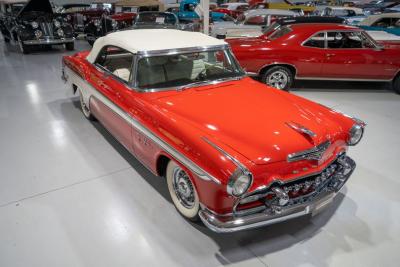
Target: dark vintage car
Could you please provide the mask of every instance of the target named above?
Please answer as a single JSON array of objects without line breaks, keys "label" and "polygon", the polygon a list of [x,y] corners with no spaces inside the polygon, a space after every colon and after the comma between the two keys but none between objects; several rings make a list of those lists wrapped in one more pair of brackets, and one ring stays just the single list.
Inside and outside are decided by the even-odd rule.
[{"label": "dark vintage car", "polygon": [[31,51],[32,46],[39,45],[64,45],[67,50],[74,50],[74,32],[72,26],[62,18],[53,12],[52,6],[48,0],[30,0],[25,4],[22,0],[21,2],[11,1],[1,1],[3,12],[0,19],[0,28],[5,41],[6,42],[11,42],[19,45],[21,52],[28,53]]},{"label": "dark vintage car", "polygon": [[113,14],[114,10],[114,6],[112,4],[99,2],[95,2],[91,4],[66,4],[58,11],[67,21],[73,25],[76,36],[79,34],[84,33],[85,26],[90,22],[96,19],[98,19],[105,15],[107,16]]},{"label": "dark vintage car", "polygon": [[141,12],[139,13],[135,22],[132,27],[134,29],[176,29],[190,31],[200,31],[200,24],[198,23],[186,21],[180,21],[175,13],[167,12],[147,11],[145,12]]},{"label": "dark vintage car", "polygon": [[111,15],[104,14],[101,16],[96,18],[92,18],[86,25],[84,31],[87,42],[92,46],[96,39],[107,34],[107,33],[131,27],[133,24],[137,14],[142,11],[158,11],[160,3],[155,0],[122,0],[115,3],[115,14]]}]

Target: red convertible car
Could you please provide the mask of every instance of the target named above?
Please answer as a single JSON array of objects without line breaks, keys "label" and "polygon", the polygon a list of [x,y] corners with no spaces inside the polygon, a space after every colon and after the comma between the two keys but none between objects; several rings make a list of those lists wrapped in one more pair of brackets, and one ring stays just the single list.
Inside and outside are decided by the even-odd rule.
[{"label": "red convertible car", "polygon": [[63,78],[73,92],[78,94],[84,116],[89,119],[96,118],[134,155],[156,175],[164,176],[174,205],[183,216],[191,220],[201,219],[207,227],[216,232],[231,232],[270,224],[304,215],[317,213],[329,203],[345,183],[355,168],[355,163],[346,153],[349,146],[355,145],[362,139],[365,124],[361,121],[300,97],[265,85],[246,76],[225,42],[196,32],[161,29],[116,31],[98,39],[91,50],[63,58]]},{"label": "red convertible car", "polygon": [[249,74],[258,75],[267,84],[280,89],[289,89],[294,79],[333,80],[356,81],[370,81],[391,82],[395,91],[400,94],[400,47],[392,43],[376,43],[366,32],[359,28],[340,24],[318,24],[308,23],[287,25],[280,27],[275,31],[253,38],[244,38],[227,40],[240,64]]}]

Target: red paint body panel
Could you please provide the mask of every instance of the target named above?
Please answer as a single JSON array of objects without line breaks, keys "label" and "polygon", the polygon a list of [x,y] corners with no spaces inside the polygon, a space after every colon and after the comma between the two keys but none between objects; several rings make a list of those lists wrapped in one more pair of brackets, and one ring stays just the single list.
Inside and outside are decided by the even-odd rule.
[{"label": "red paint body panel", "polygon": [[[348,132],[354,123],[352,119],[318,104],[294,95],[268,87],[249,78],[212,85],[201,86],[181,91],[164,91],[148,93],[138,92],[129,88],[109,75],[105,75],[85,59],[87,52],[82,52],[72,56],[65,56],[62,63],[82,77],[84,81],[128,115],[181,154],[219,180],[220,184],[204,180],[189,172],[197,189],[202,204],[218,213],[231,213],[235,198],[227,193],[226,188],[228,180],[237,167],[234,163],[202,139],[206,137],[242,163],[254,174],[254,180],[250,192],[260,186],[267,185],[277,179],[285,181],[321,170],[340,152],[347,149],[346,141],[349,136]],[[160,155],[175,159],[139,130],[125,121],[120,115],[115,114],[104,104],[92,98],[90,106],[96,116],[113,135],[119,140],[144,164],[156,174],[157,161]],[[332,144],[319,162],[307,161],[287,162],[287,154],[311,148],[327,140]],[[290,120],[302,124],[317,134],[317,137],[311,140],[286,125]]]},{"label": "red paint body panel", "polygon": [[126,21],[130,22],[131,25],[132,23],[132,21],[136,18],[137,14],[132,12],[124,12],[122,13],[117,13],[110,16],[113,19],[117,21]]},{"label": "red paint body panel", "polygon": [[385,43],[385,49],[381,50],[377,50],[368,48],[360,49],[327,49],[302,46],[302,43],[317,32],[336,30],[354,30],[359,31],[360,29],[343,25],[327,24],[299,24],[295,25],[291,25],[292,31],[282,37],[272,40],[265,36],[250,38],[229,39],[227,40],[240,64],[249,72],[260,73],[267,66],[277,64],[285,64],[293,66],[296,70],[296,77],[301,78],[306,78],[308,77],[317,78],[361,79],[388,80],[393,79],[400,69],[400,51],[399,46]]}]

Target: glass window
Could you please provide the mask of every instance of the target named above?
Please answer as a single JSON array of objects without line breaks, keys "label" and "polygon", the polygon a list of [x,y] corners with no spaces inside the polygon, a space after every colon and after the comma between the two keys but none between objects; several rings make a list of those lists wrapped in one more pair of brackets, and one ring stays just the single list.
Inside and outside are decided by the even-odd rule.
[{"label": "glass window", "polygon": [[304,46],[310,47],[323,48],[325,47],[325,33],[318,33],[307,40],[303,45]]},{"label": "glass window", "polygon": [[284,26],[278,29],[269,36],[268,39],[273,40],[277,39],[291,32],[292,31],[290,27],[288,26]]},{"label": "glass window", "polygon": [[266,23],[266,15],[255,15],[257,16],[252,16],[248,18],[244,21],[244,25],[265,25]]},{"label": "glass window", "polygon": [[131,75],[132,64],[133,58],[133,54],[127,51],[120,48],[111,46],[106,46],[108,47],[103,48],[96,59],[95,64],[101,66],[101,67],[124,81],[129,82]]},{"label": "glass window", "polygon": [[371,44],[366,42],[367,38],[367,37],[363,36],[361,31],[347,31],[343,32],[328,32],[327,39],[328,48],[339,49],[337,48],[344,49],[365,48],[369,48],[367,47]]},{"label": "glass window", "polygon": [[151,13],[153,12],[148,12],[150,13],[140,13],[137,18],[135,24],[167,24],[174,25],[177,23],[176,16],[172,14],[157,12]]},{"label": "glass window", "polygon": [[139,60],[137,70],[137,86],[142,89],[155,88],[167,88],[187,85],[222,79],[238,77],[244,75],[243,71],[228,50],[210,51],[186,53],[181,54],[146,57]]}]

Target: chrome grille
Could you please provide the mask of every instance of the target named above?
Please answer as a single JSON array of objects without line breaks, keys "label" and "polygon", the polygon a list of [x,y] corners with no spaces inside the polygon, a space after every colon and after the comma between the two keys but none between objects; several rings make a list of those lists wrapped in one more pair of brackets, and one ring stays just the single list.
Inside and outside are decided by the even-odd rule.
[{"label": "chrome grille", "polygon": [[[294,206],[304,203],[309,203],[317,196],[325,192],[333,192],[339,190],[343,185],[355,167],[355,162],[344,154],[339,156],[339,157],[320,173],[307,177],[285,183],[275,183],[266,189],[258,191],[251,195],[245,197],[236,202],[233,209],[233,214],[237,216],[242,216],[252,214],[256,212],[267,210],[273,213],[277,212],[279,213],[282,208]],[[250,203],[257,203],[256,207],[247,208]]]},{"label": "chrome grille", "polygon": [[80,27],[84,26],[84,16],[82,14],[78,13],[77,13],[75,17],[75,24]]},{"label": "chrome grille", "polygon": [[53,35],[53,23],[51,22],[41,22],[40,25],[40,27],[43,33],[43,36],[48,37],[53,37],[54,33]]},{"label": "chrome grille", "polygon": [[288,155],[287,160],[289,162],[293,162],[303,160],[320,160],[325,151],[327,150],[330,145],[330,141],[327,141],[311,149],[298,152],[294,153]]}]

